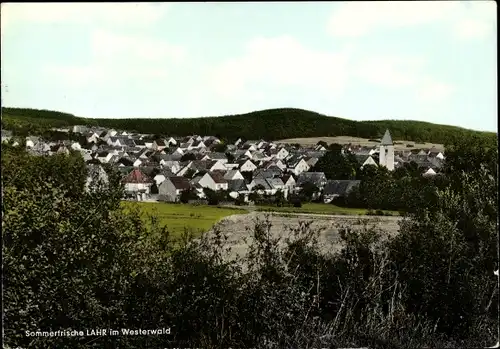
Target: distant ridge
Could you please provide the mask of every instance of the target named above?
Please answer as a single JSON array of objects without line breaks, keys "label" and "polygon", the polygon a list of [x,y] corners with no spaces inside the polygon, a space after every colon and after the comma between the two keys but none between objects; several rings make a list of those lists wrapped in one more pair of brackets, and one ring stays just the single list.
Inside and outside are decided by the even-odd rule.
[{"label": "distant ridge", "polygon": [[473,135],[486,138],[490,140],[496,140],[497,133],[470,130],[454,126],[441,125],[418,121],[402,120],[357,121],[325,115],[311,111],[293,108],[282,108],[261,110],[243,114],[192,118],[175,118],[155,119],[151,118],[103,119],[82,118],[71,114],[54,111],[19,108],[2,108],[2,128],[12,130],[17,134],[36,134],[54,127],[61,127],[81,124],[108,127],[138,132],[172,136],[183,136],[195,134],[206,135],[214,135],[231,140],[238,138],[276,140],[294,138],[348,136],[366,138],[381,138],[388,128],[393,139],[420,142],[427,142],[445,144],[458,137],[464,137]]}]

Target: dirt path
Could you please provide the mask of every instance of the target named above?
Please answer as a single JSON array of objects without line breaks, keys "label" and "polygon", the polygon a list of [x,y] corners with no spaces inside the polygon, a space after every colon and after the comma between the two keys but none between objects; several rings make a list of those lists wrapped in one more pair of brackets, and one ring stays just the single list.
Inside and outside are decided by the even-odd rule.
[{"label": "dirt path", "polygon": [[338,250],[340,247],[339,227],[348,225],[354,228],[360,228],[364,225],[370,226],[374,226],[391,235],[396,234],[399,230],[399,222],[402,218],[398,216],[357,216],[291,213],[283,213],[257,212],[255,211],[250,213],[234,215],[226,217],[214,226],[229,237],[227,241],[231,248],[231,254],[233,257],[237,255],[243,256],[248,249],[248,244],[252,241],[253,229],[258,221],[262,222],[268,219],[271,225],[270,232],[273,237],[285,237],[289,235],[290,229],[298,228],[301,223],[311,222],[310,228],[313,230],[320,230],[320,245],[325,252]]}]

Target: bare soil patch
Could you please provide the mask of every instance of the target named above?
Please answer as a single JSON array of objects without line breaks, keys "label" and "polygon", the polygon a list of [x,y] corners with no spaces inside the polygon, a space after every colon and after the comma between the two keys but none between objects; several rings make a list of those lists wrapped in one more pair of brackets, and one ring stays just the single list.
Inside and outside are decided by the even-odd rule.
[{"label": "bare soil patch", "polygon": [[311,222],[310,228],[315,231],[320,229],[319,242],[324,252],[335,252],[342,247],[339,234],[339,227],[343,225],[350,225],[353,229],[360,228],[364,225],[373,226],[390,235],[398,234],[399,228],[399,222],[403,218],[398,216],[359,216],[327,215],[314,215],[302,214],[302,215],[255,212],[247,214],[228,216],[215,225],[211,232],[216,228],[228,236],[227,243],[230,247],[230,254],[232,258],[239,256],[244,256],[248,250],[248,246],[252,242],[254,228],[256,223],[266,221],[266,216],[271,224],[270,234],[275,238],[280,237],[284,238],[290,235],[290,229],[298,228],[301,223]]}]

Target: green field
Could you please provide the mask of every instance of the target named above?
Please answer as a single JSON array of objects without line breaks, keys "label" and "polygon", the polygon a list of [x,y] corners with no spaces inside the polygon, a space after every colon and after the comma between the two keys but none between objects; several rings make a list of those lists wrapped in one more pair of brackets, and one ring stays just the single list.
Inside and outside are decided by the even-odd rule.
[{"label": "green field", "polygon": [[[367,213],[367,209],[351,208],[341,207],[330,204],[314,203],[304,203],[301,208],[291,207],[262,206],[258,207],[256,211],[273,212],[298,213],[321,214],[351,215],[364,215]],[[389,211],[382,211],[385,213],[389,213],[393,215],[397,215],[397,212]]]},{"label": "green field", "polygon": [[186,229],[193,231],[194,235],[199,235],[203,232],[208,231],[212,226],[223,218],[230,215],[248,213],[248,211],[241,209],[203,205],[178,204],[168,203],[131,202],[130,202],[124,201],[121,203],[126,207],[138,206],[146,219],[148,215],[155,214],[159,219],[161,225],[166,225],[169,231],[174,235],[180,236]]}]

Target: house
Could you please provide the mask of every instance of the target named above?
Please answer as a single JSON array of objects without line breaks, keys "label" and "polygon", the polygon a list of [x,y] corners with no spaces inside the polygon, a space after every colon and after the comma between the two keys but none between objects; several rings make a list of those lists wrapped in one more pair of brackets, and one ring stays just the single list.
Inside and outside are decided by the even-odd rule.
[{"label": "house", "polygon": [[362,169],[364,166],[371,165],[378,166],[376,162],[372,157],[371,155],[366,154],[364,155],[360,154],[356,154],[354,155],[356,159],[361,166]]},{"label": "house", "polygon": [[168,147],[177,145],[177,141],[172,137],[168,138],[168,140],[167,138],[166,143]]},{"label": "house", "polygon": [[175,175],[171,170],[167,169],[162,169],[160,173],[156,174],[153,179],[156,183],[158,187],[166,178],[170,177],[174,177]]},{"label": "house", "polygon": [[285,186],[281,178],[268,178],[266,180],[271,189],[271,193],[274,194],[279,190],[282,190],[284,193],[285,198],[287,197],[288,191],[285,187]]},{"label": "house", "polygon": [[252,172],[256,170],[257,168],[257,167],[251,160],[247,159],[247,160],[238,161],[239,167],[240,172]]},{"label": "house", "polygon": [[172,156],[178,156],[179,158],[183,156],[185,153],[185,151],[179,147],[177,148],[172,152]]},{"label": "house", "polygon": [[40,142],[40,138],[35,136],[29,136],[27,137],[26,138],[26,148],[33,148],[35,145],[36,144]]},{"label": "house", "polygon": [[72,132],[75,133],[79,133],[83,134],[89,131],[89,128],[87,126],[81,125],[75,125],[74,127],[73,125]]},{"label": "house", "polygon": [[291,170],[294,174],[299,175],[300,173],[308,171],[310,168],[310,167],[304,159],[305,158],[301,158],[300,160],[289,163],[289,170]]},{"label": "house", "polygon": [[160,159],[160,165],[164,168],[168,169],[172,172],[174,173],[178,173],[180,171],[181,167],[180,163],[179,161],[167,160],[162,159],[161,161]]},{"label": "house", "polygon": [[56,154],[64,154],[68,155],[70,153],[66,146],[62,144],[57,144],[50,146],[50,148],[49,155]]},{"label": "house", "polygon": [[434,145],[430,150],[429,148],[428,154],[427,152],[428,157],[435,158],[437,158],[441,160],[444,160],[444,154],[438,150]]},{"label": "house", "polygon": [[310,168],[314,167],[319,160],[317,157],[307,157],[306,160],[307,164],[311,167]]},{"label": "house", "polygon": [[244,178],[242,174],[241,174],[239,170],[230,170],[225,173],[224,177],[227,181],[240,179],[241,180],[245,179]]},{"label": "house", "polygon": [[138,139],[134,139],[135,147],[137,147],[141,149],[147,148],[146,147],[146,142],[143,140]]},{"label": "house", "polygon": [[154,141],[152,145],[152,149],[159,151],[161,151],[166,148],[167,148],[167,145],[163,139],[158,139]]},{"label": "house", "polygon": [[436,173],[432,168],[428,168],[427,171],[426,171],[421,175],[426,176],[432,176],[436,175]]},{"label": "house", "polygon": [[42,141],[35,141],[37,142],[32,145],[34,146],[28,147],[27,145],[28,150],[31,150],[32,153],[40,155],[47,155],[49,154],[51,150],[51,146],[48,144]]},{"label": "house", "polygon": [[[289,151],[283,147],[282,147],[275,153],[274,157],[280,160],[284,160],[289,154]],[[273,154],[275,150],[274,150],[270,152]]]},{"label": "house", "polygon": [[71,148],[74,150],[78,151],[82,149],[81,145],[77,142],[73,142],[71,145]]},{"label": "house", "polygon": [[87,167],[87,177],[85,185],[85,189],[86,191],[90,191],[93,189],[92,184],[101,185],[105,185],[109,184],[109,180],[108,176],[106,172],[101,165],[92,164],[88,164]]},{"label": "house", "polygon": [[244,150],[240,149],[233,152],[233,154],[234,158],[240,160],[238,159],[242,159],[246,158],[250,159],[252,158],[252,154],[251,151],[247,150]]},{"label": "house", "polygon": [[297,185],[300,186],[304,185],[306,183],[311,183],[318,187],[318,188],[322,188],[326,185],[327,181],[327,179],[324,173],[322,172],[303,172],[298,175],[297,180]]},{"label": "house", "polygon": [[134,161],[133,161],[128,157],[120,157],[115,163],[116,166],[121,167],[133,167],[133,165]]},{"label": "house", "polygon": [[291,175],[285,175],[281,177],[283,184],[284,182],[284,187],[289,191],[293,191],[293,190],[296,186],[296,182],[294,177]]},{"label": "house", "polygon": [[96,158],[102,163],[108,163],[111,158],[114,154],[110,152],[106,151],[100,151],[102,152],[98,152]]},{"label": "house", "polygon": [[1,142],[8,142],[12,137],[12,131],[4,130],[2,128],[1,133]]},{"label": "house", "polygon": [[211,175],[207,172],[202,175],[199,175],[195,177],[191,180],[191,185],[197,187],[203,188],[207,188],[213,190],[217,190],[216,184],[214,180]]},{"label": "house", "polygon": [[82,156],[84,161],[86,162],[92,160],[93,160],[93,159],[92,155],[84,151],[80,151],[80,153]]},{"label": "house", "polygon": [[236,179],[234,180],[228,180],[228,190],[232,191],[230,192],[235,192],[239,193],[248,194],[249,192],[248,187],[244,179]]},{"label": "house", "polygon": [[348,195],[354,187],[359,186],[361,180],[328,180],[323,190],[323,194],[325,203],[329,203],[334,199],[338,197],[344,197]]},{"label": "house", "polygon": [[227,157],[224,153],[216,152],[210,152],[212,153],[208,153],[201,159],[204,160],[217,160],[224,164],[226,164],[228,161]]},{"label": "house", "polygon": [[142,200],[145,199],[146,195],[150,194],[150,190],[152,183],[153,185],[153,180],[144,174],[140,169],[137,168],[132,170],[129,174],[122,179],[125,186],[125,192],[130,195],[137,195],[138,200]]},{"label": "house", "polygon": [[203,142],[203,141],[199,140],[201,141],[195,141],[189,146],[188,147],[189,150],[193,149],[197,149],[206,148],[206,146]]},{"label": "house", "polygon": [[191,189],[191,185],[188,179],[184,177],[176,176],[168,177],[162,182],[158,188],[159,192],[159,199],[163,201],[172,202],[178,202],[180,196],[183,191]]},{"label": "house", "polygon": [[224,177],[224,172],[220,171],[214,171],[208,173],[212,178],[214,180],[216,189],[214,190],[228,190],[228,183],[226,179]]},{"label": "house", "polygon": [[279,168],[275,167],[274,168],[264,169],[256,169],[254,172],[253,178],[262,178],[264,179],[277,177],[282,175],[282,171]]}]

